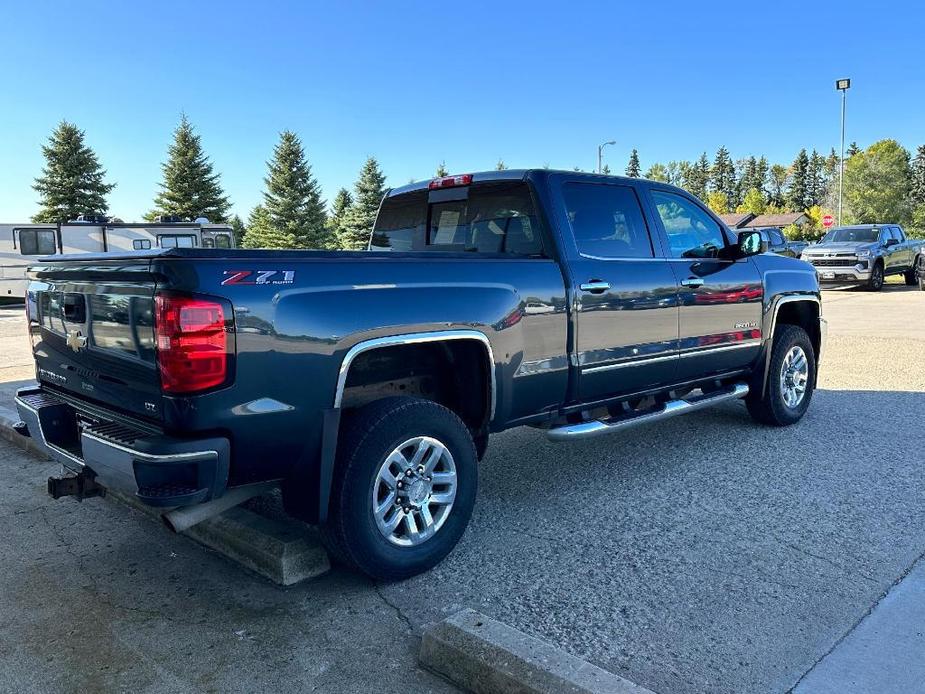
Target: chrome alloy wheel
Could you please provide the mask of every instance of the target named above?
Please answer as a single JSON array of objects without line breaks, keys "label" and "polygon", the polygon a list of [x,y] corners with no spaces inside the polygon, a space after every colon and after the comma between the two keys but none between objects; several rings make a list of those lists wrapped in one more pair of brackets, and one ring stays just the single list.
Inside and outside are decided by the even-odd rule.
[{"label": "chrome alloy wheel", "polygon": [[780,379],[781,392],[785,404],[792,409],[797,407],[801,403],[805,396],[809,374],[809,365],[807,357],[801,346],[793,346],[784,358],[781,368]]},{"label": "chrome alloy wheel", "polygon": [[450,514],[456,496],[457,486],[456,468],[453,457],[445,445],[433,437],[421,436],[409,439],[397,446],[386,458],[380,467],[373,485],[371,498],[373,515],[380,533],[391,543],[400,546],[420,545],[438,532]]}]

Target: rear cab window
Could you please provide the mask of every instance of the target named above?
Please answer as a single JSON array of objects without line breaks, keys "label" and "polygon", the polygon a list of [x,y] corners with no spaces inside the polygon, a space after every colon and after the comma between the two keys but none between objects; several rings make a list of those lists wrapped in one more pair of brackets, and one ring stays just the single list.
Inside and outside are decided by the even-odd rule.
[{"label": "rear cab window", "polygon": [[370,244],[370,251],[428,251],[488,253],[522,256],[543,256],[544,250],[541,229],[529,187],[524,181],[475,183],[467,187],[414,191],[386,199],[377,218]]}]

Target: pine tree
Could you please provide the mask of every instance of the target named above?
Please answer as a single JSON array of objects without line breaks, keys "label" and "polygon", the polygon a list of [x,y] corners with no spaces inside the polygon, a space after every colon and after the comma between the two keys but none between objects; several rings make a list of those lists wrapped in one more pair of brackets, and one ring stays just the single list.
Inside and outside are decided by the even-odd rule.
[{"label": "pine tree", "polygon": [[789,207],[796,212],[801,212],[810,207],[809,188],[809,158],[805,149],[801,149],[790,169],[790,184],[787,191],[786,201]]},{"label": "pine tree", "polygon": [[40,177],[36,178],[32,188],[40,194],[40,210],[31,220],[46,223],[71,220],[84,213],[104,214],[109,210],[106,197],[116,185],[104,182],[105,174],[93,150],[84,143],[85,133],[72,123],[62,120],[41,149],[46,161]]},{"label": "pine tree", "polygon": [[163,182],[159,184],[161,190],[154,199],[154,209],[145,216],[150,221],[159,215],[176,215],[186,220],[204,217],[213,222],[225,222],[229,203],[219,182],[219,174],[214,172],[212,164],[203,151],[200,137],[183,113],[174,134],[174,139],[168,150],[168,160],[162,164]]},{"label": "pine tree", "polygon": [[714,192],[722,192],[726,197],[727,202],[733,200],[736,195],[736,179],[734,166],[728,151],[723,145],[718,149],[711,172],[710,183],[710,190]]},{"label": "pine tree", "polygon": [[916,151],[916,156],[910,161],[911,177],[911,186],[910,195],[912,203],[914,207],[925,206],[925,145],[919,145]]},{"label": "pine tree", "polygon": [[636,178],[640,177],[640,165],[638,151],[634,148],[631,153],[625,172],[626,176]]},{"label": "pine tree", "polygon": [[371,232],[373,227],[380,203],[385,193],[385,176],[381,171],[375,158],[369,156],[362,169],[355,185],[355,200],[345,214],[338,237],[338,244],[340,248],[349,249],[363,249],[367,248]]},{"label": "pine tree", "polygon": [[684,175],[685,181],[685,188],[692,194],[702,200],[706,198],[707,190],[710,178],[710,166],[709,161],[705,152],[703,152],[698,160],[687,169]]},{"label": "pine tree", "polygon": [[765,194],[765,198],[767,201],[769,197],[768,190],[769,164],[766,157],[762,156],[758,160],[756,168],[755,181],[759,190],[760,190]]},{"label": "pine tree", "polygon": [[[341,188],[335,196],[332,206],[332,212],[328,219],[328,236],[331,241],[330,248],[336,248],[345,216],[353,203],[353,198],[350,192],[345,188]],[[437,176],[441,175],[438,168]]]},{"label": "pine tree", "polygon": [[266,188],[263,194],[264,202],[252,212],[248,225],[247,236],[250,247],[277,248],[328,248],[331,244],[325,227],[326,213],[319,185],[313,176],[299,138],[292,131],[283,131],[273,153],[273,158],[268,164],[268,173],[264,180]]},{"label": "pine tree", "polygon": [[495,167],[495,170],[500,171],[506,170],[509,168],[505,163],[503,159],[499,159]]},{"label": "pine tree", "polygon": [[232,232],[235,244],[235,247],[242,248],[243,239],[245,232],[245,227],[243,222],[237,214],[235,214],[230,218],[229,223],[232,228]]},{"label": "pine tree", "polygon": [[611,170],[609,166],[610,165],[604,164],[601,171],[601,174],[606,175],[611,175]]},{"label": "pine tree", "polygon": [[668,184],[679,186],[683,184],[682,166],[682,162],[672,160],[666,166],[666,171],[668,178]]},{"label": "pine tree", "polygon": [[861,152],[861,150],[856,142],[852,141],[849,145],[846,151],[845,156],[846,160],[852,157]]},{"label": "pine tree", "polygon": [[[438,166],[434,176],[438,178],[448,176],[449,172],[445,165],[445,161],[442,161]],[[349,196],[349,192],[344,189],[342,189],[344,193],[345,191]],[[335,203],[336,205],[336,198]]]},{"label": "pine tree", "polygon": [[825,190],[824,166],[825,161],[814,148],[808,160],[807,179],[807,208],[821,204],[824,198]]},{"label": "pine tree", "polygon": [[739,199],[744,202],[744,199],[748,192],[755,188],[760,189],[763,182],[759,182],[757,173],[758,163],[756,157],[750,156],[749,158],[741,162],[740,168],[739,185]]}]

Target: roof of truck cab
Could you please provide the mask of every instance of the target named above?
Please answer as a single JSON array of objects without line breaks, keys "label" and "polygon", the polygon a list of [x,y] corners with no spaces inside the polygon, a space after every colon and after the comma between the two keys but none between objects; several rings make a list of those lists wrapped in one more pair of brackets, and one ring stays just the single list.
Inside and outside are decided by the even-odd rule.
[{"label": "roof of truck cab", "polygon": [[[596,180],[604,179],[628,183],[651,182],[646,179],[600,174],[589,172],[582,172],[541,168],[531,168],[527,169],[511,169],[476,172],[463,172],[417,181],[389,190],[386,197],[390,197],[411,192],[428,190],[430,182],[437,179],[463,175],[472,175],[472,184],[481,183],[525,180],[531,173],[554,174],[561,174],[573,177],[586,178]],[[669,187],[675,187],[668,184],[663,184]]]}]

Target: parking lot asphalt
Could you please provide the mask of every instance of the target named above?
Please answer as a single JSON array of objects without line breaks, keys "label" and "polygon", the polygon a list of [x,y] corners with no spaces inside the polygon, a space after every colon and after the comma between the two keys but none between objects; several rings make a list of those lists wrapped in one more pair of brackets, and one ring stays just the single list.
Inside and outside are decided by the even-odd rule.
[{"label": "parking lot asphalt", "polygon": [[44,495],[43,484],[52,467],[0,441],[0,516],[7,531],[0,535],[4,567],[0,576],[0,688],[45,690],[242,691],[305,688],[320,691],[443,691],[450,686],[415,668],[413,656],[424,626],[468,606],[657,692],[782,692],[794,687],[925,554],[925,293],[889,284],[882,293],[825,291],[824,312],[830,322],[830,339],[813,404],[802,422],[785,430],[755,426],[738,402],[603,439],[567,444],[550,444],[539,430],[519,429],[494,437],[481,468],[480,491],[472,523],[458,549],[434,571],[401,583],[381,586],[342,570],[296,588],[279,589],[164,529],[146,517],[98,500],[53,502]]}]

